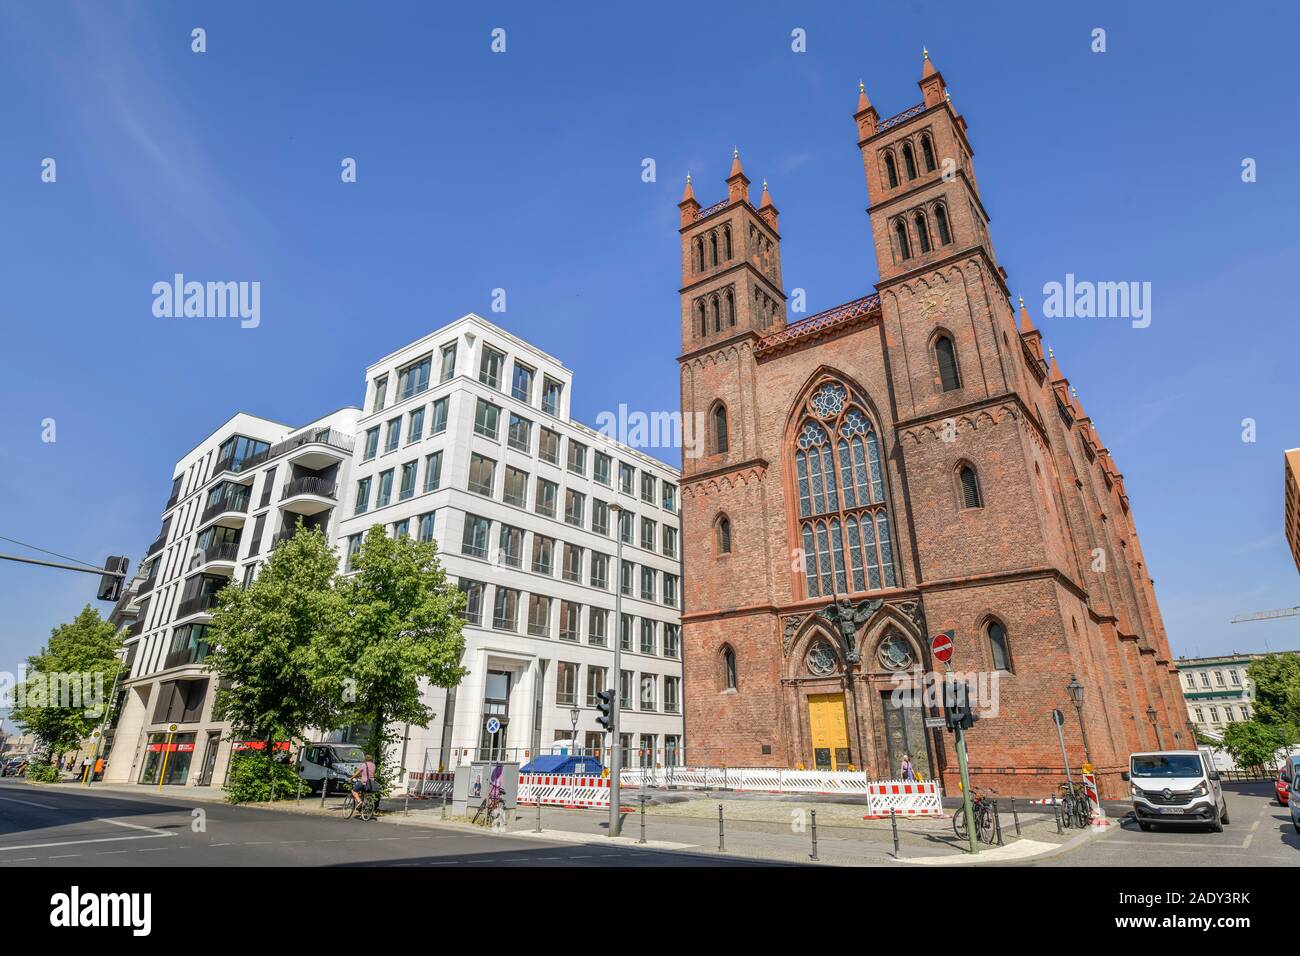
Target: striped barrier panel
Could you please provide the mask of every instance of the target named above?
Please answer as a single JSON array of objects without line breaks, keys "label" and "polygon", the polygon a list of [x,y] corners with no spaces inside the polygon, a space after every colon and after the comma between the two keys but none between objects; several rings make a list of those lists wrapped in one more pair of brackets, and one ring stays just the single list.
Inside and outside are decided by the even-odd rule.
[{"label": "striped barrier panel", "polygon": [[[559,806],[566,808],[587,808],[608,809],[610,805],[609,778],[597,776],[550,775],[538,774],[520,774],[517,798],[519,805]],[[631,808],[622,808],[629,812]]]},{"label": "striped barrier panel", "polygon": [[876,819],[889,817],[892,810],[896,815],[942,817],[944,813],[941,802],[941,795],[936,781],[899,781],[872,781],[868,786],[868,812],[863,819]]},{"label": "striped barrier panel", "polygon": [[692,789],[722,789],[774,793],[867,794],[869,781],[865,773],[841,771],[793,770],[765,768],[667,767],[663,768],[631,768],[621,771],[620,780],[623,787],[666,787]]},{"label": "striped barrier panel", "polygon": [[454,776],[454,772],[409,772],[407,785],[410,796],[417,799],[427,799],[451,794]]},{"label": "striped barrier panel", "polygon": [[1091,811],[1091,822],[1095,825],[1105,825],[1105,813],[1100,801],[1095,773],[1083,773],[1084,787]]}]

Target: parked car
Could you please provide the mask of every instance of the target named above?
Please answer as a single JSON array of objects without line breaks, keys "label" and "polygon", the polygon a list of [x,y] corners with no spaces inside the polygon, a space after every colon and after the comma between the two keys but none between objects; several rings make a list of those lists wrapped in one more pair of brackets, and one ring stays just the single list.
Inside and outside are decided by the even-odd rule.
[{"label": "parked car", "polygon": [[25,776],[29,762],[29,758],[25,755],[8,758],[0,767],[0,775],[19,777]]},{"label": "parked car", "polygon": [[1220,781],[1220,774],[1195,750],[1185,751],[1165,751],[1131,754],[1130,769],[1121,776],[1130,783],[1135,816],[1140,830],[1147,831],[1158,822],[1203,823],[1219,833],[1229,821],[1228,809]]},{"label": "parked car", "polygon": [[1287,806],[1289,802],[1289,792],[1292,779],[1290,766],[1284,764],[1277,772],[1274,783],[1276,797],[1280,805]]},{"label": "parked car", "polygon": [[348,777],[366,760],[362,748],[353,744],[320,742],[304,744],[299,750],[296,765],[298,775],[312,792],[318,792],[329,779],[331,792],[339,792],[347,788]]},{"label": "parked car", "polygon": [[[1300,799],[1288,801],[1289,809],[1289,813],[1293,826],[1298,834],[1300,834]],[[1295,782],[1297,773],[1300,773],[1300,755],[1292,754],[1289,758],[1288,766],[1290,771],[1291,780]]]}]

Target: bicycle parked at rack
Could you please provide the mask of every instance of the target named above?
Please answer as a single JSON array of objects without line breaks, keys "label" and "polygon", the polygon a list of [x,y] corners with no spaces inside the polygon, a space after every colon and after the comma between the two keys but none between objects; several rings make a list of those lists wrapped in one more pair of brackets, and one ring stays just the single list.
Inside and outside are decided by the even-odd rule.
[{"label": "bicycle parked at rack", "polygon": [[1063,827],[1071,827],[1086,828],[1090,826],[1092,818],[1092,811],[1091,804],[1083,790],[1082,786],[1076,787],[1067,782],[1060,785],[1061,795],[1058,799]]},{"label": "bicycle parked at rack", "polygon": [[[976,836],[979,842],[992,845],[996,840],[996,827],[992,800],[972,788],[971,795],[972,811],[975,823]],[[967,840],[967,829],[964,806],[959,806],[954,813],[952,825],[957,838],[963,841]]]}]

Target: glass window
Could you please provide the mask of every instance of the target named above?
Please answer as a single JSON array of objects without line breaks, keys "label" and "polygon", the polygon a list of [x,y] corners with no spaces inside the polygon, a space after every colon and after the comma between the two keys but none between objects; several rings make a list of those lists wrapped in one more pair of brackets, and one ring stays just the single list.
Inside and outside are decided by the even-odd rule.
[{"label": "glass window", "polygon": [[416,362],[405,367],[399,371],[398,386],[399,402],[427,390],[429,382],[432,360],[432,356],[426,356]]},{"label": "glass window", "polygon": [[607,645],[607,626],[609,611],[601,608],[591,607],[589,616],[588,644],[603,647]]},{"label": "glass window", "polygon": [[376,412],[382,410],[385,406],[388,380],[387,376],[380,376],[375,381],[374,401],[372,407],[372,412]]},{"label": "glass window", "polygon": [[519,597],[519,592],[515,590],[498,586],[495,592],[493,623],[494,628],[513,632],[517,630],[517,621]]},{"label": "glass window", "polygon": [[533,539],[532,562],[532,571],[549,576],[552,574],[555,540],[542,535],[534,534]]},{"label": "glass window", "polygon": [[577,702],[577,693],[579,665],[562,661],[557,663],[556,678],[556,705],[561,706],[574,706]]},{"label": "glass window", "polygon": [[656,480],[652,474],[646,472],[642,472],[641,477],[641,500],[653,505],[655,502]]},{"label": "glass window", "polygon": [[623,561],[620,566],[620,590],[623,595],[628,596],[634,596],[634,573],[635,565],[627,561]]},{"label": "glass window", "polygon": [[567,467],[570,472],[580,475],[585,475],[587,446],[570,439],[568,443]]},{"label": "glass window", "polygon": [[663,602],[666,606],[673,607],[678,607],[678,580],[677,576],[666,573],[663,576]]},{"label": "glass window", "polygon": [[404,536],[409,536],[409,519],[403,519],[393,523],[392,529],[393,533],[392,536],[396,538]]},{"label": "glass window", "polygon": [[504,499],[505,503],[522,508],[527,508],[527,494],[528,474],[521,470],[507,465],[505,470],[504,487]]},{"label": "glass window", "polygon": [[655,550],[656,542],[656,522],[648,518],[642,517],[641,522],[641,548],[652,551]]},{"label": "glass window", "polygon": [[449,381],[455,376],[455,369],[457,346],[455,342],[441,348],[441,372],[440,381],[445,382]]},{"label": "glass window", "polygon": [[[640,710],[654,712],[657,708],[658,675],[643,672],[640,676]],[[642,746],[644,750],[653,751],[653,736],[649,736],[647,741],[647,735],[642,735]]]},{"label": "glass window", "polygon": [[479,376],[479,381],[495,389],[499,389],[505,355],[485,344],[482,351]]},{"label": "glass window", "polygon": [[572,490],[566,490],[565,522],[576,527],[582,527],[584,523],[585,495]]},{"label": "glass window", "polygon": [[405,500],[410,498],[414,495],[416,482],[417,462],[413,460],[403,465],[401,471],[401,480],[399,494],[399,500]]},{"label": "glass window", "polygon": [[476,403],[474,429],[475,433],[494,440],[498,439],[500,408],[479,398]]},{"label": "glass window", "polygon": [[992,655],[993,665],[996,670],[1003,671],[1012,671],[1011,658],[1007,636],[1005,629],[1000,622],[994,621],[989,624],[987,629]]},{"label": "glass window", "polygon": [[364,513],[368,510],[369,504],[371,484],[371,478],[367,477],[358,481],[357,486],[356,493],[354,514],[359,515]]},{"label": "glass window", "polygon": [[619,638],[620,642],[620,649],[624,651],[633,651],[633,645],[634,619],[631,615],[623,614],[620,618]]},{"label": "glass window", "polygon": [[[633,673],[629,671],[620,671],[620,708],[629,711],[633,709]],[[625,734],[621,736],[626,739],[631,736]],[[626,761],[622,766],[631,766]],[[625,754],[625,756],[630,756],[630,754]]]},{"label": "glass window", "polygon": [[640,593],[642,600],[651,601],[655,600],[656,592],[656,571],[652,568],[643,565],[640,570]]},{"label": "glass window", "polygon": [[607,486],[611,486],[611,468],[612,460],[610,456],[603,453],[597,452],[594,459],[593,476],[596,481]]},{"label": "glass window", "polygon": [[446,430],[448,414],[448,399],[445,397],[436,400],[432,405],[433,413],[430,435],[440,434]]},{"label": "glass window", "polygon": [[629,495],[634,494],[634,483],[635,469],[631,466],[625,463],[619,462],[619,489],[621,493]]},{"label": "glass window", "polygon": [[665,676],[664,681],[664,712],[669,713],[678,713],[680,709],[680,678],[673,676]]},{"label": "glass window", "polygon": [[419,441],[423,436],[423,430],[426,407],[422,405],[409,413],[407,443]]},{"label": "glass window", "polygon": [[401,417],[392,419],[387,422],[387,429],[385,445],[385,451],[390,452],[396,449],[400,443],[401,429]]},{"label": "glass window", "polygon": [[657,645],[656,622],[648,618],[642,618],[640,622],[640,653],[647,655],[652,655],[656,654]]},{"label": "glass window", "polygon": [[623,543],[630,545],[634,543],[633,536],[634,516],[625,510],[620,512],[618,517],[619,529],[619,536]]},{"label": "glass window", "polygon": [[675,513],[677,509],[676,498],[676,487],[668,482],[662,482],[662,507],[666,510]]},{"label": "glass window", "polygon": [[668,525],[664,525],[662,531],[662,552],[664,556],[673,558],[677,557],[677,529]]},{"label": "glass window", "polygon": [[552,518],[556,517],[558,490],[558,484],[538,477],[536,488],[535,509],[538,514]]},{"label": "glass window", "polygon": [[511,393],[513,398],[526,403],[531,403],[531,394],[535,371],[527,366],[516,361],[513,370],[512,388]]},{"label": "glass window", "polygon": [[422,542],[434,541],[434,522],[435,512],[429,512],[419,516],[418,521],[418,540]]},{"label": "glass window", "polygon": [[493,488],[495,461],[473,452],[470,462],[468,489],[473,492],[491,497]]},{"label": "glass window", "polygon": [[540,429],[539,457],[542,461],[552,464],[558,465],[560,460],[560,434],[545,428]]},{"label": "glass window", "polygon": [[668,623],[664,624],[664,648],[663,652],[665,657],[675,659],[680,658],[680,625]]},{"label": "glass window", "polygon": [[565,580],[575,583],[582,583],[583,548],[565,542],[563,549],[563,559],[562,576]]},{"label": "glass window", "polygon": [[345,563],[345,570],[349,571],[353,570],[353,562],[356,555],[361,548],[363,536],[360,534],[355,534],[348,537],[347,556]]},{"label": "glass window", "polygon": [[606,668],[590,665],[587,669],[586,694],[586,705],[594,708],[599,702],[599,694],[606,690]]},{"label": "glass window", "polygon": [[542,398],[542,407],[544,411],[553,416],[559,416],[563,384],[549,377],[545,376]]},{"label": "glass window", "polygon": [[485,559],[488,552],[488,539],[490,527],[489,519],[466,513],[462,542],[462,554]]},{"label": "glass window", "polygon": [[459,582],[459,587],[466,597],[466,604],[462,614],[464,620],[477,626],[481,624],[485,586],[482,582],[475,581],[461,578]]},{"label": "glass window", "polygon": [[605,536],[609,536],[609,507],[607,502],[597,499],[593,499],[592,522],[592,532]]},{"label": "glass window", "polygon": [[560,601],[560,627],[559,636],[561,640],[578,641],[580,636],[579,632],[581,613],[581,606],[573,602],[567,601]]},{"label": "glass window", "polygon": [[523,563],[522,558],[524,533],[522,529],[503,524],[500,529],[499,542],[499,560],[503,564],[510,567],[521,568]]},{"label": "glass window", "polygon": [[380,428],[376,426],[366,430],[364,458],[362,459],[366,461],[373,459],[377,455],[380,432]]},{"label": "glass window", "polygon": [[590,581],[591,586],[603,589],[609,589],[608,576],[609,556],[593,551],[591,560]]},{"label": "glass window", "polygon": [[549,637],[550,609],[551,599],[547,596],[532,594],[529,601],[528,633],[532,636],[543,637]]},{"label": "glass window", "polygon": [[378,498],[376,504],[376,508],[381,508],[386,506],[391,503],[392,487],[393,483],[394,471],[390,469],[379,475],[379,483]]},{"label": "glass window", "polygon": [[511,412],[509,419],[508,445],[526,453],[531,453],[531,421]]},{"label": "glass window", "polygon": [[426,456],[426,462],[424,491],[428,492],[435,490],[440,486],[442,459],[442,452],[439,451]]}]

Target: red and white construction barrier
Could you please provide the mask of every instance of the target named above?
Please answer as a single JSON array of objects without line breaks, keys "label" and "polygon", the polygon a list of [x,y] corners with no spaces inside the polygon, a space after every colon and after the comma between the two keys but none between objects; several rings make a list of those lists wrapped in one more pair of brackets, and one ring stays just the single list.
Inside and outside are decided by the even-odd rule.
[{"label": "red and white construction barrier", "polygon": [[863,819],[888,818],[891,813],[902,816],[919,816],[940,817],[944,815],[937,781],[895,781],[872,781],[867,786],[868,810]]},{"label": "red and white construction barrier", "polygon": [[1100,801],[1095,772],[1085,772],[1083,775],[1084,787],[1091,811],[1091,824],[1105,826],[1105,813]]},{"label": "red and white construction barrier", "polygon": [[407,786],[409,795],[416,799],[428,799],[434,797],[440,797],[451,794],[454,776],[453,772],[409,772]]},{"label": "red and white construction barrier", "polygon": [[[557,806],[572,809],[608,809],[610,805],[610,783],[608,778],[599,776],[520,774],[517,797],[517,802],[521,805]],[[623,810],[630,812],[631,808],[624,807]]]}]

